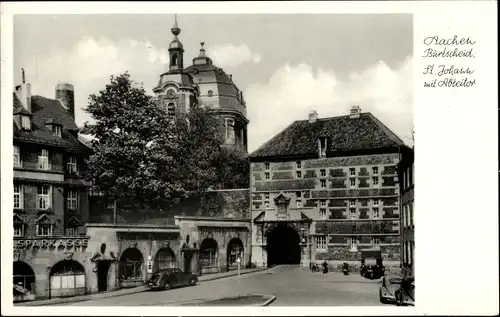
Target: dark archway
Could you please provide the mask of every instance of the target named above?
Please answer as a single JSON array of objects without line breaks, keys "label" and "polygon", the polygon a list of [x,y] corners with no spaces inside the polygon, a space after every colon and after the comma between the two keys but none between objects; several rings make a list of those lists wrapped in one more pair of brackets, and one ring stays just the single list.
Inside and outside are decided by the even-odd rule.
[{"label": "dark archway", "polygon": [[50,272],[50,297],[60,297],[81,295],[85,294],[86,283],[84,266],[75,260],[62,260],[53,266]]},{"label": "dark archway", "polygon": [[173,251],[170,247],[165,247],[158,250],[158,251],[155,257],[154,271],[157,272],[163,269],[170,268],[176,268],[177,266],[176,259],[175,255]]},{"label": "dark archway", "polygon": [[232,268],[237,268],[237,259],[240,258],[242,262],[241,261],[240,265],[243,266],[244,256],[244,247],[242,241],[238,238],[234,238],[229,241],[227,249],[227,269],[229,270]]},{"label": "dark archway", "polygon": [[127,248],[122,254],[120,258],[119,269],[119,276],[121,281],[134,280],[143,280],[143,274],[142,269],[144,260],[141,252],[136,248]]},{"label": "dark archway", "polygon": [[267,234],[267,262],[268,266],[283,264],[300,264],[301,258],[300,237],[296,230],[289,226],[285,225],[278,225]]},{"label": "dark archway", "polygon": [[98,291],[100,292],[107,291],[108,289],[108,276],[109,270],[111,263],[111,261],[107,260],[100,260],[102,261],[97,261],[97,269],[98,287]]},{"label": "dark archway", "polygon": [[212,238],[207,238],[202,241],[200,246],[199,261],[201,269],[218,269],[218,244],[216,240]]},{"label": "dark archway", "polygon": [[30,293],[34,293],[35,287],[35,274],[31,266],[24,262],[20,261],[13,261],[13,279],[14,291],[15,295],[25,295],[29,292]]}]

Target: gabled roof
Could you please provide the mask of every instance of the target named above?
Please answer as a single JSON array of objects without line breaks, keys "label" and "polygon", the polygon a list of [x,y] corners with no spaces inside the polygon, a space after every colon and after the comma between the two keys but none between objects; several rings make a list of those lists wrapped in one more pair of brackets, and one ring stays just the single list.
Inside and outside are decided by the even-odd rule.
[{"label": "gabled roof", "polygon": [[[39,96],[31,96],[32,130],[28,131],[22,129],[16,124],[13,125],[13,132],[14,140],[25,142],[41,144],[65,148],[74,151],[89,151],[88,147],[79,141],[78,136],[68,131],[77,131],[78,127],[70,114],[63,106],[60,101]],[[57,123],[63,126],[62,137],[55,136],[52,132],[46,125],[48,122]],[[29,113],[22,105],[15,92],[13,98],[13,103],[15,111]]]},{"label": "gabled roof", "polygon": [[352,118],[348,115],[335,117],[318,119],[312,123],[307,120],[295,121],[289,126],[251,154],[250,159],[255,158],[301,156],[318,156],[318,138],[323,137],[327,137],[327,156],[331,156],[342,153],[369,150],[396,148],[404,146],[404,142],[374,116],[370,113],[363,113],[357,118]]},{"label": "gabled roof", "polygon": [[55,223],[46,215],[48,214],[43,213],[41,216],[36,219],[36,223],[42,223],[51,224]]},{"label": "gabled roof", "polygon": [[68,225],[71,226],[81,226],[82,224],[82,223],[76,216],[72,216],[68,221]]}]

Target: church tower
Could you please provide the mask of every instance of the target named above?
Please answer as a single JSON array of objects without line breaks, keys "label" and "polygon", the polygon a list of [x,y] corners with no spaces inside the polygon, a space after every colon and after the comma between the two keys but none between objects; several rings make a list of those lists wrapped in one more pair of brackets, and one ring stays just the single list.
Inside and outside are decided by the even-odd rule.
[{"label": "church tower", "polygon": [[175,15],[175,20],[174,25],[171,30],[171,31],[174,36],[174,38],[170,44],[169,47],[170,66],[169,67],[170,71],[181,70],[183,69],[183,55],[184,51],[183,46],[178,37],[182,30],[178,26],[177,19],[177,15]]},{"label": "church tower", "polygon": [[178,37],[181,31],[178,26],[176,14],[174,25],[171,30],[174,37],[169,46],[169,56],[170,58],[168,71],[160,75],[160,79],[157,86],[152,90],[156,95],[160,106],[166,110],[169,117],[174,117],[181,113],[187,113],[192,107],[196,106],[199,94],[198,86],[194,84],[192,76],[183,70],[183,55],[184,51],[183,46]]}]

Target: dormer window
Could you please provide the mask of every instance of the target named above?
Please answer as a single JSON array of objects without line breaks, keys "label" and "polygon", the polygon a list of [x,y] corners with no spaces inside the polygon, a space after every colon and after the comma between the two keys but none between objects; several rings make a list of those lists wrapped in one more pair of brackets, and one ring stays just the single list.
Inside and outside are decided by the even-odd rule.
[{"label": "dormer window", "polygon": [[29,116],[23,115],[21,117],[21,125],[22,129],[27,130],[31,130],[31,120]]},{"label": "dormer window", "polygon": [[319,151],[319,156],[322,157],[326,157],[327,143],[327,138],[325,137],[321,137],[318,139]]},{"label": "dormer window", "polygon": [[52,124],[52,131],[55,136],[62,137],[62,126],[54,124],[53,126]]}]

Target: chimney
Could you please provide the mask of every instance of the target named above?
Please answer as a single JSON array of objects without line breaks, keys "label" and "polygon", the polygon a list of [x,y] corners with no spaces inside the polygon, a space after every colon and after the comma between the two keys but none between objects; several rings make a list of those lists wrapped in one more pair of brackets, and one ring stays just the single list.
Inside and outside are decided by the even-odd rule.
[{"label": "chimney", "polygon": [[25,76],[25,72],[23,68],[22,69],[22,84],[17,86],[16,89],[16,94],[19,99],[22,103],[23,107],[30,112],[31,112],[31,85],[28,83],[26,83]]},{"label": "chimney", "polygon": [[355,105],[351,107],[350,112],[350,118],[353,119],[359,118],[361,113],[361,107],[360,109],[359,105]]},{"label": "chimney", "polygon": [[73,85],[66,83],[61,83],[57,85],[56,84],[55,98],[61,102],[62,104],[67,110],[73,119],[75,119],[74,106],[74,89]]},{"label": "chimney", "polygon": [[316,111],[314,110],[309,113],[309,122],[311,123],[315,123],[317,121],[318,117],[318,115]]}]

